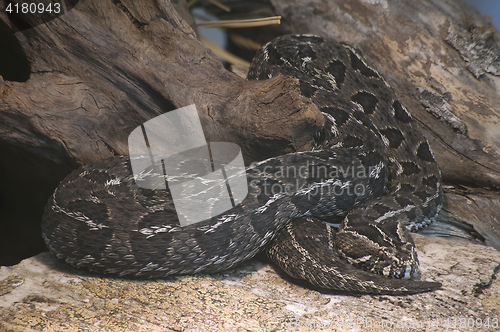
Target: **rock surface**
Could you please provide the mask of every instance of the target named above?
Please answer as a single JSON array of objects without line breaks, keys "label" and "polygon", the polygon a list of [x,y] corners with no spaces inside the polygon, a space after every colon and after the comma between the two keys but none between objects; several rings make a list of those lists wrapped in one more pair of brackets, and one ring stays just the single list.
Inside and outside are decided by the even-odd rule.
[{"label": "rock surface", "polygon": [[[25,260],[16,266],[0,268],[0,331],[263,331],[318,330],[322,328],[335,331],[358,330],[366,331],[379,330],[420,331],[468,331],[472,330],[497,331],[500,323],[500,283],[495,276],[500,267],[500,253],[492,248],[464,242],[420,236],[413,235],[419,250],[423,279],[443,282],[443,289],[434,292],[409,296],[355,296],[314,289],[292,280],[270,265],[257,258],[219,274],[174,277],[165,280],[143,281],[118,280],[85,275],[58,262],[46,252]],[[481,322],[483,327],[476,329]]]}]

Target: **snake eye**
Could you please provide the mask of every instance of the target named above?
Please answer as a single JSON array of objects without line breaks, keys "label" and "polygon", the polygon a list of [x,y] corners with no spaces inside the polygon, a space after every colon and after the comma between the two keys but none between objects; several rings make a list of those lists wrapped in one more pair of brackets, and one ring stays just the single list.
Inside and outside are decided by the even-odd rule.
[{"label": "snake eye", "polygon": [[386,253],[382,250],[379,250],[379,251],[378,255],[380,259],[385,261],[386,259],[387,261],[388,257]]}]

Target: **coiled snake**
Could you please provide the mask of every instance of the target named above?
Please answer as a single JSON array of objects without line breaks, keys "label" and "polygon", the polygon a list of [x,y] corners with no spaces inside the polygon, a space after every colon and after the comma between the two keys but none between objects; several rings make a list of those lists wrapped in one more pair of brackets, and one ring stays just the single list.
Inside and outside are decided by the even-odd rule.
[{"label": "coiled snake", "polygon": [[[408,230],[415,231],[429,224],[439,211],[442,203],[442,193],[439,170],[427,142],[415,127],[415,123],[381,76],[363,60],[355,49],[317,36],[305,35],[292,35],[278,38],[262,48],[254,59],[248,75],[248,79],[263,80],[278,74],[298,78],[301,95],[312,99],[325,116],[326,126],[314,136],[314,151],[294,153],[264,160],[247,169],[249,194],[241,204],[215,217],[184,227],[180,226],[170,194],[167,190],[142,189],[135,184],[128,156],[119,156],[101,160],[78,169],[62,181],[47,205],[42,226],[44,238],[51,252],[58,258],[75,267],[106,275],[136,278],[159,278],[175,274],[210,273],[229,268],[262,250],[292,277],[304,279],[317,286],[348,292],[388,294],[418,293],[439,288],[440,283],[411,280],[419,278],[419,266],[415,246]],[[299,174],[289,169],[302,170]]]}]

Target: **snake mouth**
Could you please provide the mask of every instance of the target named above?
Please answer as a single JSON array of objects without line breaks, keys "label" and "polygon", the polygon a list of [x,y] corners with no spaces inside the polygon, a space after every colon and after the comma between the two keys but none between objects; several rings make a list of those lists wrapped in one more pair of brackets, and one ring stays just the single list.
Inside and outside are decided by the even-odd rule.
[{"label": "snake mouth", "polygon": [[347,257],[344,256],[349,263],[361,269],[371,272],[371,273],[383,275],[392,278],[411,280],[420,280],[420,269],[418,259],[414,260],[410,260],[405,262],[395,259],[396,260],[378,260],[380,259],[373,260],[365,256],[364,262]]},{"label": "snake mouth", "polygon": [[373,261],[372,272],[384,275],[393,278],[412,280],[420,280],[420,266],[416,250],[413,246],[410,248],[399,248],[399,250],[391,250],[378,257],[374,263]]},{"label": "snake mouth", "polygon": [[414,262],[413,264],[409,263],[399,268],[394,272],[389,274],[388,276],[400,279],[413,280],[420,280],[420,274],[421,276],[419,265],[417,261],[416,265]]},{"label": "snake mouth", "polygon": [[386,266],[382,270],[382,274],[394,278],[410,280],[420,280],[420,267],[416,249],[412,247],[410,252],[406,254],[408,255],[407,259],[398,259],[396,254],[391,259],[386,262],[391,264]]}]

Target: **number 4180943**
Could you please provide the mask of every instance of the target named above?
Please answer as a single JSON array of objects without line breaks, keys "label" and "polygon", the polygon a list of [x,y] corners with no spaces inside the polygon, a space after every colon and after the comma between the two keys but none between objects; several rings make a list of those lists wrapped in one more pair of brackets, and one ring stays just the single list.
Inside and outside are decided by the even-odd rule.
[{"label": "number 4180943", "polygon": [[59,14],[61,11],[61,4],[56,2],[57,3],[42,4],[44,3],[21,3],[23,4],[15,3],[16,4],[9,3],[5,9],[5,11],[9,13],[20,14],[33,14],[40,13],[38,14],[48,13],[52,13]]},{"label": "number 4180943", "polygon": [[495,328],[495,329],[499,327],[499,321],[497,317],[490,319],[489,317],[485,319],[477,318],[478,319],[470,318],[461,318],[451,317],[453,318],[448,318],[443,321],[443,325],[442,327],[447,329],[452,328],[472,328],[470,329],[477,328],[487,328],[491,327]]}]

